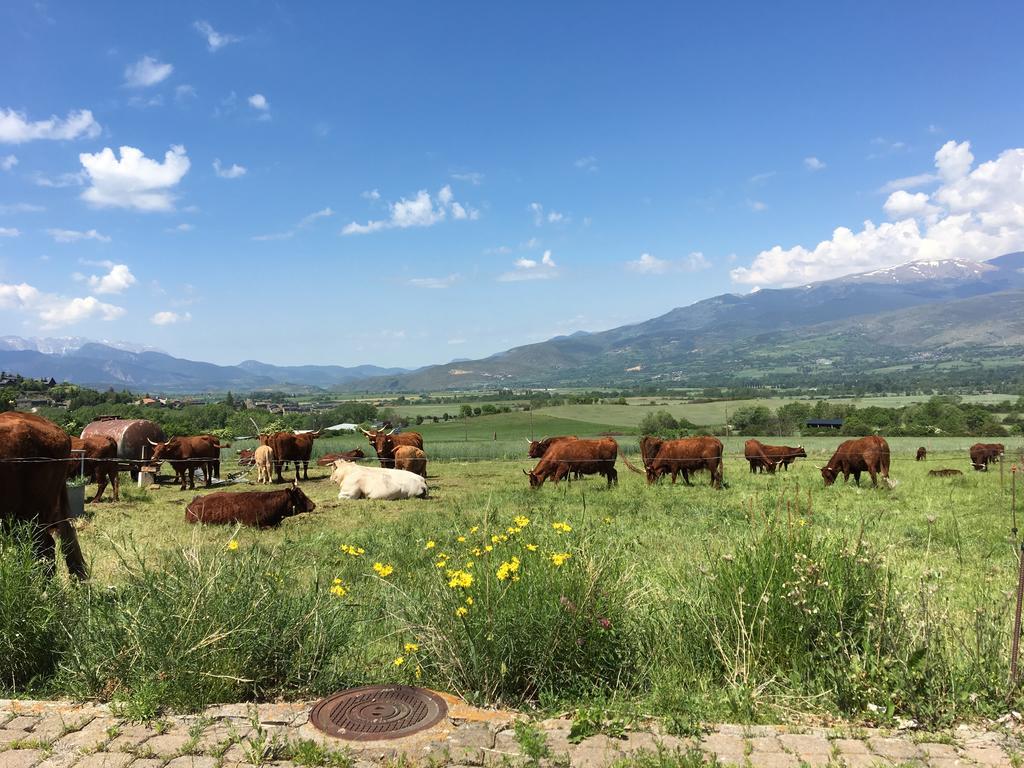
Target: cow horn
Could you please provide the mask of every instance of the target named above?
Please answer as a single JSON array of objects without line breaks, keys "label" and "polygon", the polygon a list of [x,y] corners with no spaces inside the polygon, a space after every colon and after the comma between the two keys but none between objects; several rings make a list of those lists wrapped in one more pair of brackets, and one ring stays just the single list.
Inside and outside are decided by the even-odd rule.
[{"label": "cow horn", "polygon": [[370,436],[372,436],[371,433],[361,427],[360,426],[360,431],[362,431],[365,435]]},{"label": "cow horn", "polygon": [[150,438],[147,437],[147,441],[152,445],[156,447],[160,445],[160,443],[155,442]]},{"label": "cow horn", "polygon": [[525,438],[527,443],[532,444],[533,441],[529,438]]},{"label": "cow horn", "polygon": [[820,470],[824,468],[818,465],[812,465],[816,468],[814,469]]},{"label": "cow horn", "polygon": [[396,428],[393,428],[385,434],[389,436],[392,435],[396,432]]},{"label": "cow horn", "polygon": [[524,469],[522,470],[524,474],[525,475],[529,476],[531,474],[526,470]]}]

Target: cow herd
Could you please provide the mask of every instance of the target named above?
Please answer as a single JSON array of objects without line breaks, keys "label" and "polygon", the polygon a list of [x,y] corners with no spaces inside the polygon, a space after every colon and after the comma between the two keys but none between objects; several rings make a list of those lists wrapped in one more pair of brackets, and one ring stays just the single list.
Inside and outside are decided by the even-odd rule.
[{"label": "cow herd", "polygon": [[[117,444],[109,437],[70,438],[60,427],[35,414],[0,412],[0,522],[24,521],[33,525],[36,555],[53,565],[56,538],[61,539],[69,573],[84,578],[86,570],[71,519],[66,480],[81,471],[97,483],[96,501],[109,483],[117,500],[118,492]],[[296,470],[293,484],[282,490],[213,493],[195,497],[184,509],[188,523],[226,523],[263,527],[278,525],[286,517],[315,510],[316,506],[297,485],[301,475],[307,480],[313,445],[320,432],[259,434],[259,446],[252,451],[239,451],[239,463],[257,468],[257,484],[283,481],[282,472],[290,462]],[[323,456],[316,463],[333,468],[329,479],[339,487],[338,499],[399,499],[428,497],[427,458],[420,433],[390,430],[362,431],[378,456],[379,468],[355,463],[365,455],[358,449]],[[604,476],[609,487],[617,483],[618,444],[611,438],[586,439],[565,435],[529,442],[528,456],[538,462],[527,474],[531,488],[590,475]],[[667,475],[690,486],[692,475],[707,470],[712,487],[722,488],[724,446],[718,438],[707,436],[673,439],[645,436],[640,441],[641,470],[623,455],[626,466],[652,483]],[[174,470],[181,489],[194,488],[195,468],[203,468],[207,487],[220,475],[220,454],[229,445],[209,434],[152,442],[151,466],[166,460]],[[876,487],[880,476],[889,486],[890,450],[884,437],[872,436],[843,441],[825,465],[818,468],[826,486],[851,476],[859,486],[861,475],[867,473]],[[744,456],[752,473],[773,473],[808,455],[802,446],[772,446],[750,438],[744,445]],[[1005,453],[1003,444],[976,444],[969,448],[973,469],[984,472]],[[957,469],[936,469],[928,475],[944,477],[962,474]],[[927,453],[922,446],[915,458],[922,460]]]}]

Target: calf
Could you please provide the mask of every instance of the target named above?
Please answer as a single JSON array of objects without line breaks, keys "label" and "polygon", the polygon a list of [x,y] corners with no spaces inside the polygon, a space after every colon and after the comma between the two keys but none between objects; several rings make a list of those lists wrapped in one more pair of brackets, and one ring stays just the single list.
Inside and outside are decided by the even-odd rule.
[{"label": "calf", "polygon": [[607,480],[608,487],[617,482],[617,472],[614,466],[617,456],[618,445],[611,437],[591,440],[562,440],[551,445],[532,471],[522,470],[528,476],[531,488],[539,488],[549,478],[556,484],[571,472],[582,474],[598,474],[604,476]]},{"label": "calf", "polygon": [[922,446],[917,449],[915,457],[915,461],[921,461],[926,460],[927,456],[927,451],[926,447]]},{"label": "calf", "polygon": [[393,429],[386,432],[382,430],[372,432],[361,430],[366,435],[370,445],[374,448],[377,454],[382,468],[392,468],[394,464],[394,452],[398,446],[408,445],[423,449],[423,441],[421,433],[411,431],[396,434]]},{"label": "calf", "polygon": [[390,468],[363,467],[351,462],[339,460],[335,464],[330,480],[340,486],[338,499],[359,499],[363,498],[389,500],[427,497],[428,489],[424,478],[409,471]]},{"label": "calf", "polygon": [[316,504],[306,496],[296,483],[287,489],[278,491],[218,492],[196,497],[186,507],[185,516],[188,523],[223,524],[240,524],[252,527],[264,528],[277,526],[287,517],[315,510]]},{"label": "calf", "polygon": [[261,445],[254,450],[254,462],[257,469],[257,483],[261,484],[265,483],[268,484],[272,482],[273,460],[273,451],[269,446]]},{"label": "calf", "polygon": [[408,471],[426,478],[427,476],[427,457],[424,451],[413,446],[400,446],[395,449],[394,456],[394,464],[396,469],[400,469]]}]

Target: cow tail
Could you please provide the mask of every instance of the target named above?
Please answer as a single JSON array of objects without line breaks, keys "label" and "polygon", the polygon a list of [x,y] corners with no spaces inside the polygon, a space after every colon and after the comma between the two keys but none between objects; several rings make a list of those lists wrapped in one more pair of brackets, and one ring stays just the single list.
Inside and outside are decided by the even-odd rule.
[{"label": "cow tail", "polygon": [[630,462],[627,456],[624,453],[621,458],[628,468],[632,471],[638,474],[645,474],[645,472],[639,469]]}]

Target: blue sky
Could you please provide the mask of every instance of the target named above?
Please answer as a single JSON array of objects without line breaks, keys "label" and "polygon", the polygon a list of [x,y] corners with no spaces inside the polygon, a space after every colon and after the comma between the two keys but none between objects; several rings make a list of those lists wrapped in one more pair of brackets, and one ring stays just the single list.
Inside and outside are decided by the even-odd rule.
[{"label": "blue sky", "polygon": [[1023,59],[1015,54],[1024,29],[1020,3],[550,4],[301,3],[163,4],[13,2],[0,9],[0,262],[0,335],[81,336],[148,343],[177,355],[227,364],[250,358],[276,363],[418,365],[487,354],[575,330],[598,330],[645,319],[717,293],[796,284],[920,258],[986,258],[1024,246]]}]

